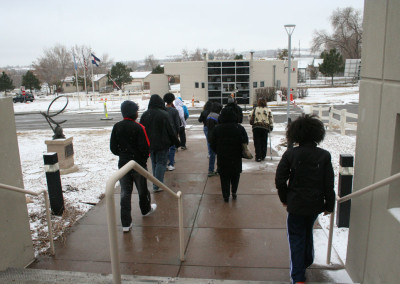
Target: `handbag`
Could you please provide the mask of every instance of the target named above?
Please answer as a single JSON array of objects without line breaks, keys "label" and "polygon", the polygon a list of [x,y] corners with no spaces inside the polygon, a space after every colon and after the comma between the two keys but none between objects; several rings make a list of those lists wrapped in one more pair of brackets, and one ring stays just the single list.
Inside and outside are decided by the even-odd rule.
[{"label": "handbag", "polygon": [[253,157],[253,156],[249,150],[248,148],[248,144],[247,143],[243,143],[242,146],[242,158],[248,159],[252,159]]},{"label": "handbag", "polygon": [[250,119],[250,125],[254,125],[255,115],[255,109],[254,109]]}]

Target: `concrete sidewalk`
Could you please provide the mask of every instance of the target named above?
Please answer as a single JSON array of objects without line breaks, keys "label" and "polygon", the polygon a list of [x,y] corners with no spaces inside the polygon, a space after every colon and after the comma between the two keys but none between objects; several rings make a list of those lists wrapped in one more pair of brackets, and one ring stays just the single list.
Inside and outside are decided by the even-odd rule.
[{"label": "concrete sidewalk", "polygon": [[[259,163],[253,160],[243,160],[243,171],[241,175],[237,200],[225,203],[222,197],[219,176],[207,177],[208,162],[205,137],[201,126],[195,126],[187,130],[187,150],[176,152],[176,170],[165,173],[165,184],[175,191],[182,191],[184,208],[185,246],[185,262],[179,260],[178,212],[176,199],[166,192],[152,194],[152,200],[158,204],[157,212],[147,217],[142,217],[139,211],[137,193],[133,195],[132,205],[133,229],[123,235],[118,215],[118,240],[122,274],[190,278],[289,282],[289,252],[286,234],[286,212],[279,200],[274,183],[274,175],[280,157],[275,156]],[[107,274],[111,273],[111,267],[105,201],[103,200],[83,217],[62,240],[57,241],[55,257],[42,256],[29,268],[100,273]],[[342,263],[334,250],[332,258],[333,265],[325,266],[325,259],[327,239],[317,224],[314,235],[318,235],[317,241],[324,240],[324,244],[316,244],[316,248],[325,247],[325,252],[317,252],[315,263],[307,272],[308,281],[317,282],[332,282],[351,283]],[[116,209],[119,213],[119,189],[115,194]],[[251,129],[246,125],[247,134],[252,138]],[[252,141],[249,146],[254,155],[254,149]]]}]

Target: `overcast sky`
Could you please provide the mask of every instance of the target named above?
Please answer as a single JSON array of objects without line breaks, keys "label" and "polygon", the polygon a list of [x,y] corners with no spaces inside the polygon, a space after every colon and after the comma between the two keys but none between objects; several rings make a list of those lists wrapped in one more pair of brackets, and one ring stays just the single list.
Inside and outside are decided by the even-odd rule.
[{"label": "overcast sky", "polygon": [[29,65],[43,54],[44,49],[53,47],[58,43],[69,48],[77,44],[91,47],[97,57],[107,54],[115,61],[140,60],[151,54],[157,59],[180,54],[183,48],[193,52],[196,48],[205,48],[209,50],[226,49],[233,49],[238,53],[242,51],[287,48],[288,37],[283,25],[288,24],[297,24],[292,37],[292,47],[298,48],[300,42],[301,48],[310,47],[313,31],[323,29],[331,32],[329,17],[335,9],[350,6],[363,11],[364,0],[205,0],[199,1],[181,0],[92,0],[0,0],[0,66]]}]

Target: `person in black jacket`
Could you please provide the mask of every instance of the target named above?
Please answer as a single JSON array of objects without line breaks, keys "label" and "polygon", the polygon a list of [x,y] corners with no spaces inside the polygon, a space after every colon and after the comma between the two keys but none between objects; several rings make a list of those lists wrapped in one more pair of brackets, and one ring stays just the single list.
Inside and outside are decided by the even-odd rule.
[{"label": "person in black jacket", "polygon": [[241,172],[242,172],[242,143],[248,143],[248,137],[246,131],[243,126],[237,123],[237,117],[235,111],[230,108],[223,108],[219,117],[219,124],[215,126],[214,130],[209,133],[209,140],[212,150],[216,152],[217,156],[217,160],[218,172],[220,176],[221,186],[223,198],[225,202],[229,201],[230,194],[232,191],[232,197],[235,201],[237,197],[237,191]]},{"label": "person in black jacket", "polygon": [[[173,103],[175,99],[175,95],[171,93],[166,93],[163,98],[166,104],[166,109],[170,116],[171,116],[173,124],[172,126],[174,131],[175,131],[176,135],[178,135],[180,129],[180,125],[181,123],[178,110],[175,107]],[[176,147],[177,146],[173,145],[169,148],[168,157],[168,164],[167,169],[170,171],[175,170],[174,163],[175,165],[175,159]]]},{"label": "person in black jacket", "polygon": [[[158,94],[153,94],[150,99],[147,112],[146,110],[142,115],[140,121],[146,128],[150,142],[150,155],[152,163],[152,168],[153,174],[159,181],[163,182],[167,163],[167,159],[169,147],[173,145],[179,146],[179,140],[171,125],[173,125],[172,119],[166,110],[164,101]],[[163,191],[157,185],[153,184],[153,191],[156,192]]]},{"label": "person in black jacket", "polygon": [[[147,171],[147,162],[149,154],[149,141],[144,126],[136,122],[138,108],[137,104],[131,101],[124,101],[121,105],[121,112],[123,116],[123,120],[115,124],[112,130],[110,141],[110,149],[113,154],[119,156],[118,168],[122,167],[131,160],[135,161]],[[120,179],[121,191],[120,197],[121,215],[121,221],[123,228],[123,232],[128,232],[132,226],[131,207],[131,198],[133,187],[133,182],[135,183],[139,197],[139,205],[142,215],[147,216],[154,212],[157,208],[157,204],[151,204],[151,197],[147,187],[147,179],[134,170],[132,170]]]},{"label": "person in black jacket", "polygon": [[198,119],[198,121],[203,123],[203,129],[206,139],[208,151],[208,159],[211,155],[211,149],[209,144],[207,140],[208,134],[208,128],[206,125],[206,121],[208,116],[211,111],[212,103],[211,101],[207,101],[203,107],[203,110],[200,115]]},{"label": "person in black jacket", "polygon": [[[207,139],[209,144],[210,143],[209,138],[210,134],[214,129],[218,122],[219,115],[222,109],[222,105],[221,104],[217,102],[213,102],[211,107],[211,111],[207,117],[205,125],[208,130],[208,134]],[[214,171],[215,163],[215,151],[213,151],[211,145],[210,146],[209,166],[208,169],[208,177],[216,176],[218,173],[218,171]]]},{"label": "person in black jacket", "polygon": [[315,221],[320,213],[329,214],[333,212],[335,203],[334,180],[334,174],[331,161],[331,156],[329,152],[316,146],[324,139],[325,133],[325,129],[323,124],[315,115],[302,115],[289,126],[286,135],[289,144],[298,142],[298,146],[287,150],[283,155],[276,172],[275,181],[280,200],[287,209],[288,213],[287,222],[288,237],[291,257],[291,276],[293,283],[305,281],[305,270],[314,262],[313,235],[313,226]]},{"label": "person in black jacket", "polygon": [[228,98],[228,102],[225,108],[232,108],[232,109],[236,114],[238,123],[242,123],[243,121],[243,113],[242,109],[237,103],[236,99],[234,97],[230,96]]}]

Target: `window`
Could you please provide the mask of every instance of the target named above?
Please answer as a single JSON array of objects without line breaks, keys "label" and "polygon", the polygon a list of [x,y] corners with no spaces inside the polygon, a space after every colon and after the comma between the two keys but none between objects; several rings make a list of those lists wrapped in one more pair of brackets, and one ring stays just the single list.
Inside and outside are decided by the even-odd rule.
[{"label": "window", "polygon": [[150,82],[144,82],[144,87],[143,85],[144,89],[145,90],[150,90]]},{"label": "window", "polygon": [[253,88],[257,88],[257,82],[253,82]]},{"label": "window", "polygon": [[264,81],[260,81],[260,87],[263,88],[264,86]]},{"label": "window", "polygon": [[205,83],[203,81],[201,84],[202,89],[203,88],[205,88]]},{"label": "window", "polygon": [[199,82],[195,82],[195,88],[199,88]]}]

